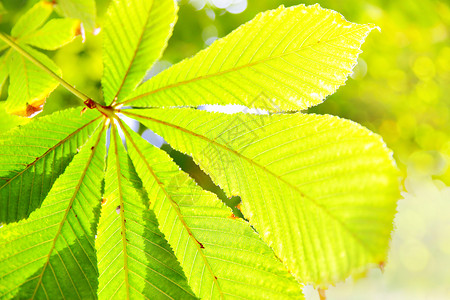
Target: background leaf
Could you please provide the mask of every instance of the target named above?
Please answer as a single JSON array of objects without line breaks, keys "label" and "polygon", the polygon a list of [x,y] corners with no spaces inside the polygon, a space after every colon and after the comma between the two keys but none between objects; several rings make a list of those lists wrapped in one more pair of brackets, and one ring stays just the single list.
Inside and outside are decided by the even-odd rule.
[{"label": "background leaf", "polygon": [[40,29],[20,39],[20,43],[25,43],[32,46],[47,50],[55,50],[71,42],[75,38],[78,33],[80,29],[80,23],[78,20],[70,19],[53,19],[48,22]]},{"label": "background leaf", "polygon": [[87,31],[91,32],[95,29],[96,11],[96,5],[95,0],[58,0],[56,10],[60,12],[63,15],[67,17],[81,20],[83,24]]},{"label": "background leaf", "polygon": [[44,24],[44,23],[53,11],[53,3],[45,1],[40,1],[33,6],[33,7],[20,17],[20,19],[15,24],[12,29],[11,34],[14,37],[18,38],[28,34],[32,32]]},{"label": "background leaf", "polygon": [[2,16],[2,15],[7,13],[6,9],[4,8],[3,3],[0,2],[0,16]]},{"label": "background leaf", "polygon": [[[360,25],[348,22],[337,12],[321,8],[319,5],[309,6],[301,5],[287,8],[282,7],[259,14],[251,21],[240,27],[224,38],[217,41],[207,49],[159,74],[144,84],[131,94],[125,102],[137,107],[160,106],[176,106],[210,104],[240,104],[249,107],[260,107],[271,110],[300,110],[321,103],[325,97],[335,92],[339,86],[343,85],[354,66],[362,44],[366,36],[375,27],[371,25]],[[270,103],[259,103],[257,98],[263,91]]]},{"label": "background leaf", "polygon": [[104,30],[103,56],[104,68],[104,74],[102,81],[105,102],[109,104],[117,97],[121,99],[126,96],[140,83],[151,66],[162,54],[172,33],[173,27],[176,21],[177,6],[175,0],[114,0],[110,6]]},{"label": "background leaf", "polygon": [[193,156],[194,160],[230,196],[241,195],[243,214],[266,242],[300,282],[326,285],[341,280],[371,264],[378,264],[385,261],[396,203],[399,198],[397,172],[390,153],[386,148],[380,137],[353,122],[329,116],[295,114],[266,116],[260,115],[211,113],[190,109],[150,109],[125,114],[137,119],[163,137],[172,147]]}]

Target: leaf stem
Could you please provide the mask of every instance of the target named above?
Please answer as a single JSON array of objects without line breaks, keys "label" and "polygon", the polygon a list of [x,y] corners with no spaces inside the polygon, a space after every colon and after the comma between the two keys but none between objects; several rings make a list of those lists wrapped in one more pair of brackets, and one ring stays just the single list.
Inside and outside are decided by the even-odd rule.
[{"label": "leaf stem", "polygon": [[70,92],[85,102],[91,100],[89,101],[93,101],[92,99],[74,87],[59,76],[27,52],[20,46],[16,43],[9,37],[3,33],[0,32],[0,40],[3,41],[20,54],[26,58],[34,64],[56,80]]}]

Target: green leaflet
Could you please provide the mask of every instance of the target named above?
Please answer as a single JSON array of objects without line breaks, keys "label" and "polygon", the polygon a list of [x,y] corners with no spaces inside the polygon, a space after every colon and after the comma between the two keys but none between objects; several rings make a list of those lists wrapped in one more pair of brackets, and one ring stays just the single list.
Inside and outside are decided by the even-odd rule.
[{"label": "green leaflet", "polygon": [[68,109],[33,121],[27,125],[11,130],[0,136],[0,223],[8,223],[17,221],[26,217],[35,209],[40,206],[58,176],[63,173],[65,169],[79,149],[86,141],[101,121],[98,112],[88,111],[79,118],[72,117],[79,114],[79,109]]},{"label": "green leaflet", "polygon": [[95,298],[98,278],[94,245],[94,240],[101,196],[101,187],[103,178],[105,151],[105,140],[104,127],[95,134],[74,159],[65,172],[55,183],[40,209],[32,213],[28,219],[4,226],[0,232],[0,294],[0,298],[5,299],[15,297],[22,299],[38,298],[57,299],[66,299],[79,298],[84,299]]},{"label": "green leaflet", "polygon": [[335,92],[338,87],[343,85],[356,62],[360,47],[368,33],[375,27],[371,25],[360,25],[348,22],[338,13],[322,8],[318,5],[310,6],[299,5],[287,8],[281,7],[275,10],[262,13],[224,38],[217,41],[208,48],[193,57],[173,66],[146,82],[130,95],[124,103],[137,107],[159,107],[210,104],[240,104],[249,107],[260,107],[270,110],[301,110],[322,102],[325,97]]},{"label": "green leaflet", "polygon": [[110,6],[104,30],[103,56],[104,68],[104,74],[102,81],[105,103],[109,104],[128,95],[142,80],[149,69],[156,60],[160,58],[170,36],[176,21],[177,6],[175,0],[114,0]]},{"label": "green leaflet", "polygon": [[[59,84],[56,80],[49,75],[13,49],[5,51],[0,58],[2,65],[0,71],[0,86],[2,86],[9,73],[10,79],[10,84],[8,92],[8,97],[5,107],[8,113],[24,116],[30,116],[37,112],[41,111],[47,97]],[[16,41],[23,50],[35,58],[59,76],[61,76],[61,72],[58,66],[44,54],[34,49],[33,46],[48,50],[54,50],[66,44],[74,39],[77,34],[77,28],[80,21],[65,19],[67,20],[54,19],[49,22],[40,28],[48,18],[53,10],[53,4],[45,1],[41,1],[36,4],[20,18],[13,28],[11,32],[12,39]],[[5,45],[3,40],[0,49]]]},{"label": "green leaflet", "polygon": [[99,299],[136,299],[145,297],[149,299],[195,299],[177,260],[158,228],[154,214],[149,210],[140,195],[141,183],[123,146],[116,127],[114,125],[111,132],[111,141],[108,156],[108,168],[106,173],[105,192],[96,242],[99,270],[99,284],[98,295]]},{"label": "green leaflet", "polygon": [[243,202],[243,214],[301,283],[329,284],[343,279],[370,264],[378,264],[385,261],[396,203],[399,196],[397,174],[391,155],[380,138],[361,126],[349,121],[330,116],[296,114],[267,116],[244,114],[229,115],[188,109],[153,109],[149,110],[123,111],[126,115],[137,119],[163,137],[173,147],[190,155],[229,195],[240,195]]},{"label": "green leaflet", "polygon": [[[8,130],[13,128],[19,125],[24,125],[30,121],[32,119],[8,114],[6,111],[4,102],[0,102],[0,132],[2,132],[4,137],[4,132],[7,132]],[[1,141],[1,136],[0,139]]]},{"label": "green leaflet", "polygon": [[293,279],[284,267],[275,257],[271,249],[267,247],[245,221],[232,219],[231,211],[216,196],[203,190],[174,164],[169,156],[159,149],[147,143],[133,132],[125,128],[125,135],[127,139],[127,149],[150,200],[150,207],[155,213],[161,229],[175,253],[188,279],[189,284],[200,299],[246,298],[251,299],[303,299],[300,286]]},{"label": "green leaflet", "polygon": [[11,31],[11,35],[16,38],[27,35],[35,30],[44,24],[44,23],[53,11],[52,4],[51,2],[44,1],[40,1],[37,3],[20,18],[14,26]]},{"label": "green leaflet", "polygon": [[2,3],[0,1],[0,16],[2,16],[2,15],[7,13],[7,12],[4,7]]},{"label": "green leaflet", "polygon": [[83,24],[87,31],[91,32],[95,29],[96,9],[95,0],[57,0],[57,4],[56,9],[59,13],[67,17],[81,20]]}]

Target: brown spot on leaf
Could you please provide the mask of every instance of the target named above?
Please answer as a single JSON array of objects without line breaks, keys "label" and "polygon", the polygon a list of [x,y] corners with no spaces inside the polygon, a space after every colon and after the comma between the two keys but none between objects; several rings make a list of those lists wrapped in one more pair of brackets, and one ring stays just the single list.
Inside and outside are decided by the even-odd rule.
[{"label": "brown spot on leaf", "polygon": [[240,218],[236,216],[232,213],[228,218],[235,220],[235,219],[239,219]]},{"label": "brown spot on leaf", "polygon": [[49,5],[53,6],[57,4],[57,1],[55,0],[51,0],[49,1],[45,1],[41,2],[43,6],[44,5]]},{"label": "brown spot on leaf", "polygon": [[46,98],[44,97],[43,99],[37,100],[31,103],[27,103],[25,109],[17,111],[13,111],[12,113],[19,116],[26,117],[32,117],[41,112],[43,109],[44,103],[45,105]]},{"label": "brown spot on leaf", "polygon": [[39,105],[27,105],[26,112],[26,116],[29,117],[38,113],[42,111],[43,109],[43,104]]},{"label": "brown spot on leaf", "polygon": [[383,261],[379,263],[379,267],[382,273],[384,273],[386,263],[387,262]]},{"label": "brown spot on leaf", "polygon": [[204,248],[203,244],[198,241],[199,240],[196,240],[199,245],[201,249],[205,249]]},{"label": "brown spot on leaf", "polygon": [[86,40],[86,32],[84,26],[82,22],[79,21],[75,23],[73,27],[72,25],[72,34],[74,37],[79,36],[81,36],[82,40],[82,42],[83,44]]},{"label": "brown spot on leaf", "polygon": [[119,214],[120,214],[121,210],[121,206],[119,204],[116,208],[116,213]]},{"label": "brown spot on leaf", "polygon": [[107,199],[106,198],[102,198],[101,205],[104,205],[106,203]]},{"label": "brown spot on leaf", "polygon": [[82,35],[83,33],[83,29],[80,21],[74,29],[74,34],[75,36]]},{"label": "brown spot on leaf", "polygon": [[318,291],[320,299],[321,300],[326,300],[326,296],[325,289],[319,288],[318,287]]}]

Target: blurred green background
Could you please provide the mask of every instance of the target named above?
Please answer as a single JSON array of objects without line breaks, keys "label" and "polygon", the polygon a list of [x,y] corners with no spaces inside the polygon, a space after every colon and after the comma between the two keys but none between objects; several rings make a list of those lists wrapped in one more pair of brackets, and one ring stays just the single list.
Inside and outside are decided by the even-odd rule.
[{"label": "blurred green background", "polygon": [[[280,5],[313,4],[317,2],[323,7],[338,11],[350,21],[361,23],[373,23],[381,27],[381,32],[373,31],[367,39],[353,74],[347,83],[321,105],[311,108],[308,112],[337,115],[360,123],[382,136],[387,144],[394,152],[394,156],[403,175],[403,199],[399,203],[389,259],[382,276],[379,270],[369,271],[368,277],[354,283],[350,281],[328,290],[329,299],[450,299],[450,96],[450,3],[446,1],[424,0],[420,1],[408,0],[348,0],[305,1],[279,0],[181,0],[180,4],[179,19],[172,38],[162,60],[149,72],[151,76],[208,46],[216,39],[224,36],[243,23],[250,20],[259,12],[275,8]],[[56,52],[48,53],[62,69],[65,79],[96,100],[101,100],[100,79],[102,74],[101,53],[101,33],[95,36],[88,33],[85,42],[79,37],[72,43]],[[3,5],[9,12],[0,17],[0,30],[8,32],[19,15],[37,1],[17,0],[2,0]],[[43,112],[38,117],[77,103],[73,96],[60,87],[49,98]],[[98,24],[100,28],[109,0],[97,0]],[[305,289],[311,300],[318,296],[309,288]],[[190,162],[181,160],[184,168],[190,169]],[[3,89],[1,99],[6,99],[6,88]]]}]

